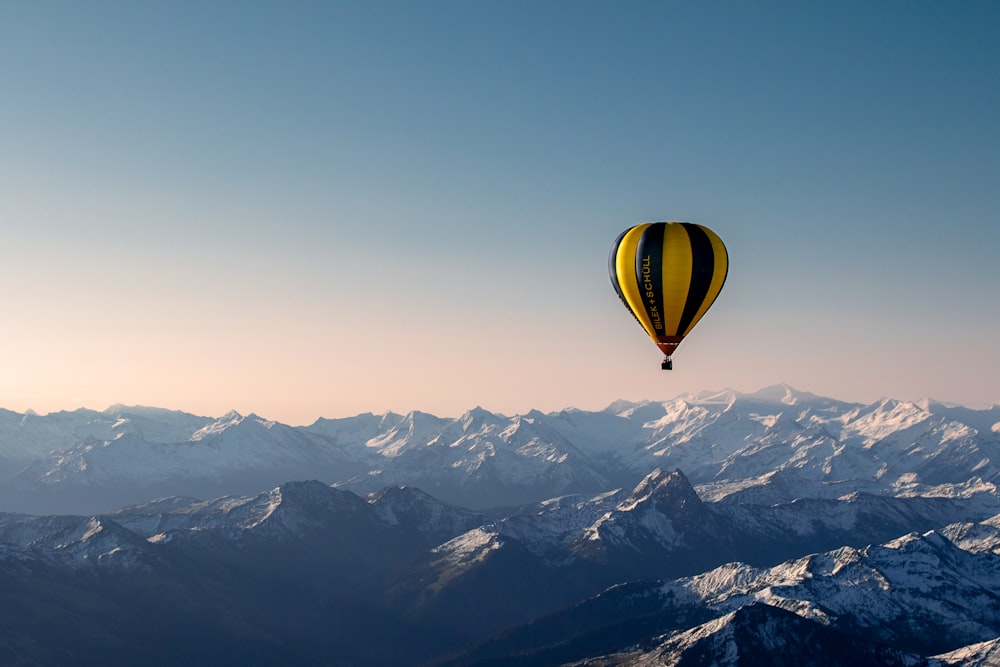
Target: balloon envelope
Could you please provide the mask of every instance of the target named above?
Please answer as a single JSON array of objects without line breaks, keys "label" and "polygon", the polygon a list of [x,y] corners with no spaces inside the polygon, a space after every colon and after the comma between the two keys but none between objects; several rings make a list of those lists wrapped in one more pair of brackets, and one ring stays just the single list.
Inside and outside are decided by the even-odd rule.
[{"label": "balloon envelope", "polygon": [[683,222],[657,222],[637,225],[623,232],[613,243],[609,258],[609,270],[611,281],[620,299],[657,346],[668,358],[698,322],[719,295],[728,274],[728,254],[722,241],[713,231],[701,225]]}]

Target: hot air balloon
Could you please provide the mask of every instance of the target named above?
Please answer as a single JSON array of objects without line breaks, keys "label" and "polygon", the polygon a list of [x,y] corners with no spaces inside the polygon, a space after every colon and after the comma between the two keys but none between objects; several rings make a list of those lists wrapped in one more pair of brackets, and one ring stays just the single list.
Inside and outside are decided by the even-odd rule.
[{"label": "hot air balloon", "polygon": [[719,295],[728,274],[728,254],[722,241],[713,231],[701,225],[683,222],[655,222],[634,226],[619,235],[612,246],[609,258],[609,271],[612,284],[620,299],[665,356],[660,368],[672,370],[672,353],[694,327]]}]

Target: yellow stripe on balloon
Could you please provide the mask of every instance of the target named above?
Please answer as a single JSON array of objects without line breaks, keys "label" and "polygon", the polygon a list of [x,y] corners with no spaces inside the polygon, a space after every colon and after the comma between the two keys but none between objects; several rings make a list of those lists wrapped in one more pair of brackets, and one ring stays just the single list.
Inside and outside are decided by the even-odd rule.
[{"label": "yellow stripe on balloon", "polygon": [[634,227],[627,232],[619,245],[616,261],[615,268],[621,290],[629,306],[644,329],[650,336],[654,336],[654,328],[643,302],[635,268],[635,255],[639,240],[650,223],[644,223]]},{"label": "yellow stripe on balloon", "polygon": [[678,330],[681,317],[688,297],[692,268],[692,251],[689,237],[682,225],[671,221],[665,225],[663,239],[662,276],[665,324],[663,334],[668,336],[683,335]]}]

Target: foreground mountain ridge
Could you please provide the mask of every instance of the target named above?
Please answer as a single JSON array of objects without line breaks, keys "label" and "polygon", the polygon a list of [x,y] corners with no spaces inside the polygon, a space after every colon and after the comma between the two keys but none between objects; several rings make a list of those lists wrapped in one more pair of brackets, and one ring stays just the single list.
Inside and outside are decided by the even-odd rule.
[{"label": "foreground mountain ridge", "polygon": [[[786,655],[789,664],[970,664],[994,653],[1000,630],[1000,511],[982,519],[967,498],[850,498],[767,506],[702,501],[682,472],[657,469],[631,489],[559,498],[492,516],[446,504],[415,488],[388,487],[364,497],[320,482],[289,482],[255,496],[164,500],[96,516],[35,516],[0,513],[0,582],[7,594],[0,605],[0,647],[42,641],[41,630],[58,653],[39,653],[45,664],[126,663],[141,658],[151,664],[210,664],[235,641],[285,664],[305,664],[332,650],[353,664],[512,664],[562,664],[590,655],[583,664],[681,664],[698,656],[721,665],[735,651],[773,665],[775,655]],[[168,647],[169,636],[144,636],[142,646],[164,652],[161,659],[120,645],[137,631],[128,609],[143,606],[143,623],[191,632],[192,622],[211,634],[199,643]],[[86,611],[62,629],[44,628],[50,605]],[[120,646],[115,654],[76,638],[98,630]],[[800,662],[819,646],[831,652],[827,663]],[[334,617],[345,623],[345,634],[326,635],[322,628]],[[291,649],[288,640],[313,633],[326,638]],[[376,638],[387,623],[396,629],[392,639]],[[624,652],[597,658],[601,645]],[[41,600],[31,594],[40,587],[52,598]]]},{"label": "foreground mountain ridge", "polygon": [[80,511],[100,512],[162,496],[188,495],[201,498],[253,493],[291,479],[315,478],[363,493],[392,485],[415,485],[444,500],[477,509],[539,501],[571,493],[592,493],[635,484],[654,468],[681,468],[705,497],[742,499],[781,501],[821,492],[831,499],[854,491],[895,494],[973,493],[992,487],[1000,476],[1000,407],[976,410],[927,401],[912,403],[886,399],[867,405],[842,402],[779,385],[746,395],[730,390],[680,396],[667,402],[615,403],[600,412],[570,410],[505,417],[477,408],[453,420],[418,412],[323,419],[299,428],[233,412],[215,419],[155,408],[114,406],[102,412],[86,410],[39,415],[0,411],[0,509],[45,513]]}]

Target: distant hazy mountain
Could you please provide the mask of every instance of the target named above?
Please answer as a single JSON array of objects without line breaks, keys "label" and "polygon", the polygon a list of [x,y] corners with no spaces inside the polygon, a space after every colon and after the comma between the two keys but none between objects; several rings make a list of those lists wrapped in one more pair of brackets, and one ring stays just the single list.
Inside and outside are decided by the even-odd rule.
[{"label": "distant hazy mountain", "polygon": [[0,411],[0,509],[41,513],[109,511],[120,506],[176,495],[208,498],[230,494],[248,494],[294,479],[317,479],[363,493],[391,485],[415,485],[444,500],[477,509],[524,504],[573,493],[593,493],[635,484],[654,468],[682,469],[706,500],[727,498],[732,502],[779,502],[801,497],[835,498],[856,491],[893,495],[966,494],[991,490],[1000,472],[1000,408],[974,410],[931,402],[907,403],[887,399],[868,405],[846,403],[777,385],[749,395],[730,391],[682,396],[667,402],[617,403],[600,412],[572,410],[505,417],[477,408],[454,420],[421,413],[372,415],[319,421],[307,427],[291,427],[255,416],[232,413],[214,419],[154,408],[114,406],[103,412],[80,410],[42,416]]}]

